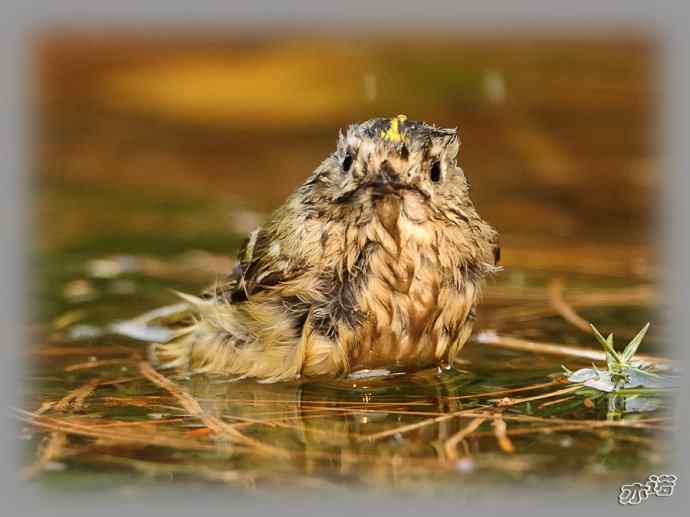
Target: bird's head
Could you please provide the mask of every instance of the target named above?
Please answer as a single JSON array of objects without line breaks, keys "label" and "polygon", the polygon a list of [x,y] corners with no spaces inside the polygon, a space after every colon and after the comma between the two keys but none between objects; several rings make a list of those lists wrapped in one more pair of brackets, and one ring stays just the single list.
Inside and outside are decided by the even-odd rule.
[{"label": "bird's head", "polygon": [[393,198],[414,200],[416,204],[422,203],[432,212],[458,211],[468,200],[468,183],[462,170],[457,164],[459,142],[457,130],[438,128],[425,123],[409,120],[403,114],[392,118],[375,118],[360,124],[351,125],[344,134],[340,134],[335,152],[324,161],[304,186],[314,198],[331,205],[368,206],[387,199]]}]

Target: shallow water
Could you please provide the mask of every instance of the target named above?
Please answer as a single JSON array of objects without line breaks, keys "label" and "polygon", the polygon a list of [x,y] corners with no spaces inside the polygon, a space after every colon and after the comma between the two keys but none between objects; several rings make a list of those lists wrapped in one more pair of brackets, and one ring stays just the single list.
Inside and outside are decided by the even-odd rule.
[{"label": "shallow water", "polygon": [[[237,244],[331,150],[336,127],[350,121],[337,104],[320,120],[288,110],[258,124],[241,110],[213,115],[191,95],[173,114],[147,81],[143,86],[128,77],[151,59],[173,68],[211,58],[193,45],[119,41],[94,43],[109,49],[109,58],[86,65],[80,40],[66,38],[44,50],[36,203],[38,228],[34,249],[33,316],[24,408],[34,416],[20,415],[27,476],[54,490],[149,490],[163,483],[272,487],[360,487],[444,491],[464,487],[556,485],[567,491],[588,487],[614,494],[621,482],[643,481],[651,473],[662,471],[670,452],[663,433],[667,430],[668,398],[639,397],[612,416],[607,399],[569,392],[546,396],[569,386],[559,383],[564,363],[570,370],[591,365],[589,360],[504,349],[471,339],[453,370],[324,382],[269,385],[171,373],[173,390],[145,375],[146,341],[113,333],[113,325],[177,301],[171,289],[196,293],[230,270]],[[481,213],[502,232],[504,270],[488,283],[476,329],[538,342],[597,347],[593,337],[567,322],[552,305],[555,280],[565,286],[564,297],[580,315],[606,333],[614,332],[621,346],[649,320],[653,325],[639,352],[665,356],[655,285],[656,272],[651,211],[656,187],[655,154],[650,142],[649,48],[639,41],[531,43],[478,41],[428,43],[457,51],[437,66],[456,67],[460,75],[438,75],[443,87],[428,81],[427,47],[411,48],[410,70],[427,102],[390,86],[396,45],[352,43],[349,65],[358,74],[374,74],[384,92],[363,108],[358,95],[345,99],[359,115],[414,108],[421,118],[462,127],[461,163],[474,185],[473,197]],[[297,50],[226,43],[215,49],[229,63],[259,49],[270,57],[264,66],[288,67],[301,53]],[[65,87],[70,66],[86,74],[80,91]],[[573,84],[565,85],[559,59],[571,63]],[[209,85],[226,79],[211,66]],[[505,100],[497,100],[496,80],[503,84]],[[544,96],[534,95],[531,84],[544,84]],[[612,74],[606,64],[613,61],[621,69]],[[323,59],[346,59],[332,56],[325,45]],[[313,65],[297,60],[295,71]],[[323,89],[336,88],[326,78]]]},{"label": "shallow water", "polygon": [[[501,397],[532,397],[568,387],[558,384],[505,395],[500,391],[551,383],[561,375],[561,363],[573,369],[590,365],[586,360],[505,350],[470,341],[454,370],[430,370],[408,374],[313,383],[259,384],[252,381],[229,382],[221,377],[172,375],[173,379],[198,401],[206,415],[220,417],[254,440],[277,450],[266,453],[252,445],[228,452],[229,445],[214,449],[223,440],[210,434],[204,420],[190,414],[173,395],[141,376],[139,364],[145,359],[146,342],[110,333],[108,325],[175,298],[165,290],[171,282],[136,272],[96,279],[77,273],[80,264],[94,264],[77,258],[74,275],[87,284],[57,305],[51,331],[42,333],[31,353],[36,365],[26,382],[30,395],[26,408],[36,409],[45,401],[57,401],[95,379],[99,383],[76,410],[48,410],[45,415],[105,430],[120,429],[168,436],[190,442],[168,446],[118,442],[117,437],[95,440],[80,436],[82,429],[70,440],[70,454],[55,459],[41,477],[49,485],[111,489],[136,485],[142,480],[200,480],[261,485],[309,486],[322,484],[407,487],[440,490],[457,482],[482,485],[490,482],[578,484],[593,486],[605,481],[616,484],[636,476],[642,478],[662,467],[667,452],[656,422],[639,427],[595,426],[607,421],[608,404],[605,396],[587,407],[586,397],[571,393],[506,407],[502,412],[512,446],[500,446],[492,416]],[[580,342],[592,347],[595,343],[555,315],[515,323],[513,335],[537,333],[545,340]],[[596,321],[604,328],[637,330],[633,325],[653,317],[648,307],[606,307]],[[511,288],[499,278],[489,289],[481,312],[486,320],[499,311],[497,300],[506,289],[516,297],[527,288]],[[446,446],[450,437],[473,421],[486,417],[474,435],[449,456]],[[652,411],[623,413],[623,423],[665,416],[666,399],[652,398],[660,404]],[[27,462],[44,433],[28,429]],[[535,291],[541,280],[523,272],[523,280]],[[661,344],[651,335],[643,350],[649,354]],[[206,284],[189,282],[173,287],[192,291]],[[55,291],[75,283],[54,281]],[[132,468],[139,476],[124,476],[119,473]],[[175,264],[175,258],[160,263]]]}]

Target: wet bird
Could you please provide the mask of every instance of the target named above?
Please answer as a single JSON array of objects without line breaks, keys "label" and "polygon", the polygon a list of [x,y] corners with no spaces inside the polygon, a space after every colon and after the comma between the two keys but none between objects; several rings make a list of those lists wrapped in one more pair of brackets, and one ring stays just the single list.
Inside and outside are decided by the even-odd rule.
[{"label": "wet bird", "polygon": [[251,233],[242,246],[234,272],[200,297],[184,296],[193,308],[194,322],[178,331],[170,342],[155,345],[153,356],[159,366],[256,378],[267,383],[305,377],[336,377],[367,369],[411,370],[434,365],[449,367],[471,334],[481,287],[486,276],[497,271],[500,252],[496,231],[479,216],[469,196],[469,184],[457,161],[459,142],[457,130],[440,128],[399,115],[393,118],[378,118],[350,126],[345,133],[340,133],[336,149],[270,218],[266,224]]}]

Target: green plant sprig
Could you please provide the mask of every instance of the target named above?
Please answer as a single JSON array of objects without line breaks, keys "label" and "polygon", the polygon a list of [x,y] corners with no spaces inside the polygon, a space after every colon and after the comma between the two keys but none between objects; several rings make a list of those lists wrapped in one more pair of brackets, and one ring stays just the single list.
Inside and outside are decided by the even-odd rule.
[{"label": "green plant sprig", "polygon": [[[606,356],[607,368],[616,390],[622,389],[628,377],[627,372],[630,369],[642,372],[644,371],[638,367],[638,363],[633,363],[633,358],[646,334],[650,326],[649,321],[626,346],[622,353],[617,352],[614,347],[613,335],[611,332],[605,339],[603,336],[593,324],[590,324],[595,337],[605,350]],[[645,371],[646,374],[651,373]]]}]

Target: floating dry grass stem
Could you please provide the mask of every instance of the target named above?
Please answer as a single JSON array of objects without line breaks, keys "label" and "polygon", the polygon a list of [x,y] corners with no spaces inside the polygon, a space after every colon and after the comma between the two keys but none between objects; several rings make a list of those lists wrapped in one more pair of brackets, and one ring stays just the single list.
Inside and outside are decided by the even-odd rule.
[{"label": "floating dry grass stem", "polygon": [[19,419],[30,423],[43,429],[99,439],[106,439],[116,443],[150,446],[170,447],[174,449],[197,450],[209,450],[227,453],[236,452],[229,444],[213,444],[180,438],[176,435],[159,431],[135,431],[131,429],[115,430],[106,428],[96,423],[70,420],[69,418],[56,418],[18,410]]},{"label": "floating dry grass stem", "polygon": [[507,453],[514,453],[515,449],[511,441],[508,436],[507,431],[507,425],[500,414],[493,420],[494,433],[500,448]]},{"label": "floating dry grass stem", "polygon": [[446,440],[444,444],[444,448],[446,460],[454,463],[458,461],[457,445],[479,428],[486,419],[486,417],[477,417],[470,421],[467,426],[462,429]]},{"label": "floating dry grass stem", "polygon": [[[605,351],[570,345],[565,345],[554,343],[537,342],[518,338],[500,335],[493,331],[482,331],[474,337],[475,341],[481,344],[514,350],[540,354],[575,357],[578,358],[605,362],[607,357]],[[642,361],[653,364],[666,363],[670,362],[670,359],[658,356],[653,356],[640,354],[635,357]]]},{"label": "floating dry grass stem", "polygon": [[372,441],[387,437],[405,433],[430,425],[442,422],[458,416],[455,412],[450,414],[443,414],[439,416],[411,424],[398,427],[377,433],[368,435],[361,436],[358,441]]},{"label": "floating dry grass stem", "polygon": [[161,388],[169,392],[182,406],[189,414],[198,418],[210,429],[214,432],[217,438],[225,439],[231,443],[237,443],[255,448],[256,452],[265,455],[287,458],[292,456],[290,452],[267,444],[245,435],[231,425],[212,415],[207,414],[200,405],[197,400],[172,381],[160,374],[147,362],[141,362],[139,368],[143,376]]},{"label": "floating dry grass stem", "polygon": [[564,295],[565,281],[559,277],[553,279],[548,286],[549,300],[554,309],[567,321],[579,329],[588,333],[592,333],[592,329],[586,320],[577,314],[573,307],[565,300]]},{"label": "floating dry grass stem", "polygon": [[566,382],[562,379],[556,379],[556,380],[544,383],[539,383],[527,386],[516,388],[486,392],[475,393],[470,395],[452,396],[447,397],[447,400],[457,400],[474,399],[492,397],[507,395],[520,392],[536,390],[563,384]]},{"label": "floating dry grass stem", "polygon": [[565,397],[556,400],[545,402],[539,405],[538,408],[541,409],[551,406],[563,403],[564,402],[578,398],[574,395],[571,396]]},{"label": "floating dry grass stem", "polygon": [[69,409],[76,411],[81,410],[87,397],[92,394],[100,383],[100,379],[94,378],[78,388],[72,391],[53,405],[52,409],[56,411],[63,412]]},{"label": "floating dry grass stem", "polygon": [[567,393],[571,393],[580,389],[580,386],[571,386],[563,389],[531,397],[521,398],[512,398],[506,397],[496,402],[497,407],[507,407],[515,405],[542,399],[549,398],[557,397]]},{"label": "floating dry grass stem", "polygon": [[[67,444],[67,436],[65,432],[56,430],[49,434],[47,438],[47,442],[38,451],[37,458],[33,464],[24,469],[22,476],[25,479],[30,479],[34,477],[45,469],[47,465],[61,457]],[[36,413],[43,413],[50,410],[62,412],[68,411],[77,411],[82,409],[86,398],[96,389],[100,382],[100,379],[91,379],[90,381],[69,393],[57,402],[43,403]]]}]

